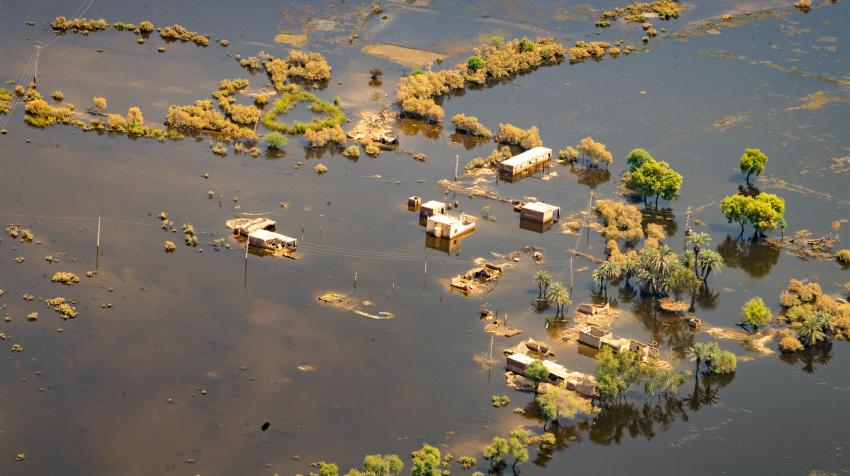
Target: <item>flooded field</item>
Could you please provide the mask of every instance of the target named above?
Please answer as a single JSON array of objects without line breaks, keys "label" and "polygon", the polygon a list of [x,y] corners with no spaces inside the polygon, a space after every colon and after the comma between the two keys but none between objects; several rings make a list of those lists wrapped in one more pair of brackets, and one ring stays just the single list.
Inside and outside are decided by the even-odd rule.
[{"label": "flooded field", "polygon": [[[0,6],[0,94],[0,335],[0,475],[90,474],[334,474],[325,462],[338,464],[340,474],[362,466],[364,455],[398,454],[410,474],[412,453],[427,443],[440,450],[441,468],[455,474],[841,474],[850,473],[848,299],[850,270],[841,260],[841,229],[850,215],[850,72],[850,2],[818,0],[796,7],[791,0],[653,2],[681,6],[677,18],[649,11],[606,15],[625,2],[477,1],[293,2],[2,0]],[[613,311],[603,326],[616,337],[647,343],[685,384],[665,392],[636,383],[607,399],[597,351],[571,338],[581,303],[607,303]],[[595,374],[600,383],[591,410],[546,420],[539,396],[506,386],[504,351],[530,337],[544,344],[567,370]],[[600,285],[593,271],[631,250],[685,256],[702,233],[701,253],[722,260],[704,281],[679,294],[673,281],[624,272]],[[553,159],[525,176],[506,176],[486,159],[504,142],[511,144],[508,157],[530,147],[534,133],[514,141],[499,125],[536,130]],[[641,197],[626,157],[640,147],[682,176],[678,196]],[[452,240],[426,235],[426,219],[406,204],[411,195],[442,202],[475,219],[475,231]],[[241,214],[271,218],[278,233],[298,239],[296,251],[271,253],[247,244],[224,224]],[[784,219],[766,211],[743,226],[720,206],[726,196],[754,199],[761,191],[784,199]],[[605,199],[639,209],[633,242],[617,236],[613,253],[597,206]],[[315,137],[336,130],[309,126],[335,117],[343,112],[342,131],[349,133],[365,113],[386,111],[384,136],[363,139]],[[205,99],[211,103],[222,118],[217,131],[176,126],[174,108]],[[397,87],[434,76],[432,72],[455,69],[461,85],[443,94],[409,93],[415,104],[397,100]],[[520,426],[538,439],[526,442],[527,457],[485,458],[484,447]],[[521,220],[513,205],[538,200],[560,207],[560,220],[548,226]],[[50,25],[58,16],[133,23],[133,28],[57,32]],[[467,293],[451,285],[453,278],[487,262],[500,266],[500,276]],[[734,372],[712,371],[720,358],[692,361],[693,350],[711,342],[736,356]],[[543,301],[534,277],[543,270],[571,296],[560,318],[555,296]],[[56,110],[74,104],[64,121],[38,128],[35,93]],[[773,318],[759,326],[743,324],[741,307],[760,296]],[[160,28],[179,24],[205,39],[181,41],[135,27],[144,20]],[[458,113],[476,117],[495,137],[458,132],[451,119]],[[738,165],[747,148],[759,148],[770,160],[749,176]],[[499,322],[522,333],[510,338],[485,332],[482,306]],[[791,279],[820,284],[817,300],[785,293]],[[277,144],[263,115],[291,98],[292,106],[273,118],[285,133]],[[574,162],[567,151],[587,136],[602,144],[612,160],[590,147]],[[496,57],[511,50],[536,56],[537,63],[498,63]],[[672,258],[666,264],[702,279],[703,268]],[[250,83],[219,99],[222,79]],[[320,54],[330,67],[328,80],[320,60],[289,54],[293,50]],[[664,312],[663,299],[684,303],[684,312]],[[276,83],[273,58],[287,65]],[[786,336],[801,349],[779,348]],[[510,401],[498,407],[491,397],[503,395]],[[465,469],[458,457],[476,458]]]}]

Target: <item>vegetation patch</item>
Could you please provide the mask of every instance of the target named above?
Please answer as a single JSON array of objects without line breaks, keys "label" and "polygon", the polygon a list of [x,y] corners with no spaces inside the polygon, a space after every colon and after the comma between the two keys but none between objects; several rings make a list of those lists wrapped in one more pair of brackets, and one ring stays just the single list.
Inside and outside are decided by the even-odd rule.
[{"label": "vegetation patch", "polygon": [[12,100],[12,92],[4,88],[0,87],[0,113],[4,114],[8,112],[10,104]]},{"label": "vegetation patch", "polygon": [[525,150],[544,145],[539,135],[539,131],[537,127],[533,126],[526,130],[524,130],[511,124],[499,124],[499,131],[495,138],[498,142],[506,144],[515,145]]},{"label": "vegetation patch", "polygon": [[[322,100],[313,94],[305,91],[287,92],[282,98],[276,100],[272,109],[263,114],[261,122],[269,129],[289,134],[303,134],[309,130],[318,131],[325,128],[329,128],[341,125],[345,121],[345,116],[340,107],[332,103]],[[325,114],[326,118],[307,123],[296,121],[288,124],[276,121],[277,117],[284,114],[294,107],[299,102],[309,102],[311,111],[321,114]]]},{"label": "vegetation patch", "polygon": [[608,240],[624,240],[625,242],[634,244],[643,239],[644,235],[642,224],[642,215],[640,211],[637,207],[621,202],[610,200],[598,200],[594,207],[594,211],[602,218],[604,226],[600,233]]},{"label": "vegetation patch", "polygon": [[210,99],[197,100],[193,105],[178,106],[174,105],[169,106],[165,122],[167,126],[183,132],[192,133],[204,133],[217,135],[231,140],[238,139],[253,139],[255,135],[253,128],[244,127],[234,123],[216,109]]},{"label": "vegetation patch", "polygon": [[63,320],[71,319],[77,317],[78,313],[76,309],[62,297],[56,297],[45,301],[45,304],[50,307],[55,311],[62,316]]},{"label": "vegetation patch", "polygon": [[458,133],[481,137],[487,138],[491,138],[493,135],[491,131],[479,122],[478,118],[474,116],[467,116],[463,113],[459,113],[452,117],[452,123]]},{"label": "vegetation patch", "polygon": [[209,38],[205,35],[190,31],[181,25],[177,24],[169,27],[165,27],[160,30],[160,36],[167,41],[171,41],[192,42],[200,46],[206,47],[209,43]]},{"label": "vegetation patch", "polygon": [[56,272],[53,276],[51,280],[55,283],[59,283],[67,285],[72,285],[80,282],[80,278],[76,274],[69,272]]},{"label": "vegetation patch", "polygon": [[683,7],[679,0],[654,0],[648,3],[642,2],[634,2],[630,4],[610,10],[604,11],[601,16],[601,20],[615,20],[622,17],[626,22],[635,23],[640,23],[644,22],[648,14],[654,14],[664,20],[668,20],[678,18]]},{"label": "vegetation patch", "polygon": [[783,318],[797,330],[797,337],[806,347],[811,346],[827,339],[831,336],[841,340],[850,340],[850,304],[843,300],[837,300],[828,295],[824,294],[818,283],[804,283],[793,278],[789,283],[787,288],[780,296],[780,304],[784,307]]}]

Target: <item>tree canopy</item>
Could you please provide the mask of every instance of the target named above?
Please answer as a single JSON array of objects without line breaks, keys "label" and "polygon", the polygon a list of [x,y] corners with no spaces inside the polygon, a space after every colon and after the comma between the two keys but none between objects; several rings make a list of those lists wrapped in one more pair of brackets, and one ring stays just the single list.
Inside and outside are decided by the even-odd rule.
[{"label": "tree canopy", "polygon": [[772,318],[772,313],[761,297],[754,297],[746,302],[742,308],[742,315],[747,324],[755,328],[768,324]]},{"label": "tree canopy", "polygon": [[780,227],[784,228],[786,224],[784,216],[785,206],[784,200],[776,195],[763,192],[755,196],[736,194],[725,197],[721,202],[721,211],[730,223],[740,223],[742,234],[746,224],[750,223],[754,228],[756,235],[764,234],[764,232]]},{"label": "tree canopy", "polygon": [[626,175],[625,182],[626,186],[642,195],[645,202],[647,197],[655,196],[655,204],[657,208],[659,198],[670,201],[678,198],[683,181],[683,177],[672,169],[666,161],[657,161],[648,156],[634,160],[643,162]]},{"label": "tree canopy", "polygon": [[741,157],[739,166],[742,173],[746,173],[746,181],[749,185],[750,176],[754,173],[758,176],[764,171],[768,158],[760,149],[755,149],[747,148]]}]

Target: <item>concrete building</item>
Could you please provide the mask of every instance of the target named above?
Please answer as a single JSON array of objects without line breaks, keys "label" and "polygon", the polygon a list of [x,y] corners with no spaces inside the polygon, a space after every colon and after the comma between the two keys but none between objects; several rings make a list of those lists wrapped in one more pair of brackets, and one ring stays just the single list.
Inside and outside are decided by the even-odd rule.
[{"label": "concrete building", "polygon": [[248,236],[249,245],[258,248],[273,250],[283,248],[293,250],[297,247],[297,239],[263,229],[262,229],[251,232]]},{"label": "concrete building", "polygon": [[474,231],[476,223],[472,217],[465,215],[458,217],[441,214],[436,214],[428,217],[426,224],[426,232],[431,235],[437,238],[445,238],[452,239]]},{"label": "concrete building", "polygon": [[523,205],[520,209],[520,218],[526,220],[541,223],[547,223],[560,219],[560,207],[540,202],[531,202]]},{"label": "concrete building", "polygon": [[[580,372],[571,372],[561,365],[549,360],[542,360],[542,362],[549,372],[548,382],[556,385],[563,381],[567,389],[576,392],[585,397],[591,397],[595,395],[596,391],[596,379],[591,375]],[[527,355],[519,353],[511,354],[506,357],[506,366],[507,370],[519,375],[523,374],[527,366],[531,364],[535,359]]]},{"label": "concrete building", "polygon": [[429,217],[433,215],[441,214],[445,214],[446,210],[446,205],[445,203],[433,200],[431,200],[420,205],[420,215],[422,216]]},{"label": "concrete building", "polygon": [[499,171],[507,175],[517,175],[532,171],[539,167],[548,163],[551,159],[552,150],[544,147],[535,147],[510,158],[504,161],[499,164]]}]

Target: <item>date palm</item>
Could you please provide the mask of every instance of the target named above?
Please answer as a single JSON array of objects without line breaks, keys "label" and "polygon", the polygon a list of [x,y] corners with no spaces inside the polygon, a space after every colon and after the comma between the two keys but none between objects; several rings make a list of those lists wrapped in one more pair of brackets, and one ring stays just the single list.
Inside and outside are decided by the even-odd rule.
[{"label": "date palm", "polygon": [[688,242],[693,245],[694,259],[694,270],[695,274],[699,274],[698,265],[702,248],[702,247],[708,244],[711,240],[710,234],[703,232],[692,232],[688,237]]},{"label": "date palm", "polygon": [[826,313],[818,311],[813,314],[806,319],[798,330],[798,334],[801,341],[807,346],[812,346],[822,341],[827,339],[826,330],[830,323],[831,317]]},{"label": "date palm", "polygon": [[555,305],[555,310],[556,312],[555,317],[563,316],[564,308],[572,303],[571,296],[566,286],[560,282],[553,282],[549,288],[547,298],[550,303]]},{"label": "date palm", "polygon": [[548,288],[552,282],[552,278],[550,274],[543,270],[539,270],[534,274],[533,279],[538,286],[539,293],[538,298],[541,299],[546,295]]}]

